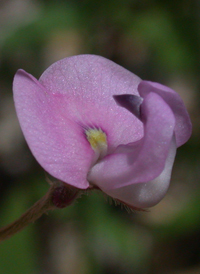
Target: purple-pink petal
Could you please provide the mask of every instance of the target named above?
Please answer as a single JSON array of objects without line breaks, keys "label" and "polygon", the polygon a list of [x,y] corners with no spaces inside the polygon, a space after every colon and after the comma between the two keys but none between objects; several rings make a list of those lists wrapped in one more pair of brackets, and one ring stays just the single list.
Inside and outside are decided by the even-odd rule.
[{"label": "purple-pink petal", "polygon": [[139,96],[131,94],[124,94],[122,95],[115,95],[113,96],[115,100],[118,104],[119,105],[125,108],[131,112],[133,114],[139,119],[141,119],[141,114],[140,107],[143,100],[143,98]]},{"label": "purple-pink petal", "polygon": [[42,75],[39,80],[50,93],[62,95],[65,101],[65,115],[74,121],[75,121],[84,127],[93,127],[100,128],[107,134],[108,148],[108,153],[111,153],[118,145],[136,141],[140,139],[143,135],[143,127],[141,122],[129,112],[117,105],[113,99],[113,95],[124,94],[133,94],[138,95],[137,87],[141,79],[132,73],[111,61],[103,57],[92,55],[80,55],[63,59],[50,66]]},{"label": "purple-pink petal", "polygon": [[177,146],[178,147],[182,145],[186,142],[187,142],[191,135],[192,131],[192,126],[191,121],[189,115],[181,98],[174,90],[170,89],[170,88],[158,83],[147,81],[141,81],[138,87],[138,90],[141,96],[144,97],[150,92],[154,92],[160,95],[171,108],[174,114],[176,119],[175,130],[175,134],[176,138]]},{"label": "purple-pink petal", "polygon": [[[88,170],[90,167],[93,155],[93,151],[90,148],[87,142],[82,136],[82,132],[80,128],[77,124],[70,120],[66,121],[65,117],[62,116],[61,107],[62,96],[55,95],[49,92],[32,76],[20,69],[16,74],[13,85],[15,105],[22,130],[29,146],[33,154],[45,170],[60,180],[70,183],[79,188],[87,188],[89,185],[86,178]],[[66,122],[68,128],[66,130]]]},{"label": "purple-pink petal", "polygon": [[33,154],[43,168],[53,176],[69,184],[79,188],[86,188],[90,186],[86,178],[91,166],[95,164],[95,153],[86,138],[85,134],[85,130],[89,128],[101,128],[107,135],[108,149],[108,153],[112,153],[118,145],[125,144],[139,140],[143,135],[142,123],[127,110],[117,105],[113,99],[113,95],[133,92],[138,95],[137,87],[140,80],[138,77],[103,57],[82,55],[64,59],[53,64],[41,77],[39,81],[29,74],[21,70],[18,71],[14,79],[13,87],[15,104],[18,116],[24,135]]},{"label": "purple-pink petal", "polygon": [[164,169],[159,176],[152,180],[147,182],[141,183],[131,184],[124,187],[112,189],[102,189],[105,193],[114,198],[126,204],[131,207],[138,208],[146,208],[151,207],[157,204],[165,195],[168,189],[171,177],[171,174],[175,156],[176,152],[176,145],[175,138],[172,138],[168,155],[167,156]]},{"label": "purple-pink petal", "polygon": [[143,116],[144,124],[144,136],[138,143],[136,147],[133,143],[133,146],[129,145],[127,148],[129,152],[109,155],[94,166],[92,168],[89,175],[89,180],[94,184],[104,190],[118,188],[137,183],[142,183],[150,181],[156,178],[163,171],[167,156],[169,152],[171,142],[174,132],[175,120],[174,115],[171,109],[159,95],[151,91],[145,98],[141,106],[141,115]]},{"label": "purple-pink petal", "polygon": [[[102,57],[93,55],[80,55],[63,59],[50,66],[38,80],[21,69],[16,73],[13,84],[14,97],[16,109],[20,124],[28,144],[33,154],[42,167],[54,177],[76,188],[84,189],[97,187],[109,195],[133,207],[149,207],[159,202],[163,197],[168,189],[176,148],[186,142],[191,134],[191,122],[182,100],[176,92],[160,84],[142,80],[137,76],[118,65]],[[96,132],[101,134],[97,136],[92,145],[91,139]]]}]

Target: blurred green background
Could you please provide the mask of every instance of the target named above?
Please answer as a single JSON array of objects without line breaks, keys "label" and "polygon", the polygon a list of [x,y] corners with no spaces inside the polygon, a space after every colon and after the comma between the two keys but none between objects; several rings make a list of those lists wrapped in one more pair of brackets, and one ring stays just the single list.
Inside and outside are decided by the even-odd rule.
[{"label": "blurred green background", "polygon": [[55,61],[68,56],[84,53],[91,53],[104,56],[127,68],[144,79],[160,82],[169,86],[177,91],[183,99],[191,116],[193,124],[193,135],[189,142],[178,150],[170,188],[165,198],[148,212],[128,213],[119,206],[110,205],[100,192],[85,196],[68,208],[51,212],[21,232],[0,245],[0,273],[7,274],[149,274],[200,274],[200,153],[200,130],[199,125],[200,107],[200,2],[196,0],[143,0],[109,0],[105,1],[77,0],[66,1],[38,0],[1,0],[0,5],[0,226],[5,225],[18,217],[47,191],[48,187],[43,170],[36,162],[30,152],[22,135],[15,113],[12,96],[12,79],[17,69],[21,67],[38,78],[45,69]]}]

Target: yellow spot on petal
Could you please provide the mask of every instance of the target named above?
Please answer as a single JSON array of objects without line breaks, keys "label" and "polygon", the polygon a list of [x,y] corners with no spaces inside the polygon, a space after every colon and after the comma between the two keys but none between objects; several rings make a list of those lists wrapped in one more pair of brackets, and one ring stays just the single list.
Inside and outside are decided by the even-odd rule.
[{"label": "yellow spot on petal", "polygon": [[107,137],[105,133],[100,129],[91,128],[91,129],[86,130],[85,132],[87,139],[91,146],[93,150],[97,153],[98,153],[99,157],[97,158],[101,158],[106,155],[107,149]]}]

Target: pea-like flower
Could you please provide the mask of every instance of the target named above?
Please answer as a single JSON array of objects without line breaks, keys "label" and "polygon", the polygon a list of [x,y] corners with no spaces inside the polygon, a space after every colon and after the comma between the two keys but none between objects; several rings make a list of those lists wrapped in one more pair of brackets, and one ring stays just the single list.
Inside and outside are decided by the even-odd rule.
[{"label": "pea-like flower", "polygon": [[21,69],[15,75],[13,86],[15,105],[21,127],[27,142],[33,154],[42,167],[50,174],[59,180],[78,189],[89,189],[98,188],[110,196],[132,207],[145,208],[153,206],[163,198],[168,188],[177,147],[185,143],[191,135],[191,122],[183,102],[177,93],[171,89],[158,83],[143,81],[137,76],[111,61],[99,56],[91,55],[79,55],[60,60],[49,67],[38,80]]}]

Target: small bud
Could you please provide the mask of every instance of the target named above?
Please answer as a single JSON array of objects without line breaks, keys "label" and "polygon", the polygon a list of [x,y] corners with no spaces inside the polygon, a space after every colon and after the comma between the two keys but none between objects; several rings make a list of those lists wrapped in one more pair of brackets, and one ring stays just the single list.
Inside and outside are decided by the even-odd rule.
[{"label": "small bud", "polygon": [[52,201],[54,205],[58,208],[64,208],[69,205],[77,198],[79,191],[77,188],[71,187],[67,185],[64,185],[56,187],[52,195]]}]

